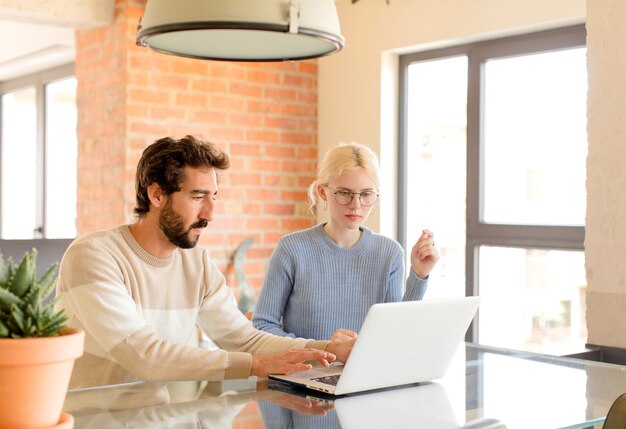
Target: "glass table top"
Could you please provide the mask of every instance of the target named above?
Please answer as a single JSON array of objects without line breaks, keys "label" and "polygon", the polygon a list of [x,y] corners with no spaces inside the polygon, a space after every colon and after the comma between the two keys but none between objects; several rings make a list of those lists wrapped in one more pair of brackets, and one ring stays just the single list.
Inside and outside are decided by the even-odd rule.
[{"label": "glass table top", "polygon": [[433,382],[387,389],[335,398],[324,397],[263,379],[230,380],[218,382],[179,381],[173,382],[144,382],[69,391],[63,409],[74,417],[75,428],[247,428],[364,428],[397,427],[487,429],[513,429],[600,428],[613,401],[626,390],[626,367],[617,365],[494,348],[464,342],[459,348],[445,376]]}]

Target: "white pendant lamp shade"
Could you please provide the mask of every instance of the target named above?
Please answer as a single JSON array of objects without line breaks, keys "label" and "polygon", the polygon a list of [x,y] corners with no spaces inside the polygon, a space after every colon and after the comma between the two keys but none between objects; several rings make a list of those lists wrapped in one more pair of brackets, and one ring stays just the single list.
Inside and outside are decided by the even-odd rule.
[{"label": "white pendant lamp shade", "polygon": [[334,0],[148,0],[138,27],[137,44],[162,52],[192,58],[234,61],[274,61],[297,60],[320,57],[339,51],[344,45]]}]

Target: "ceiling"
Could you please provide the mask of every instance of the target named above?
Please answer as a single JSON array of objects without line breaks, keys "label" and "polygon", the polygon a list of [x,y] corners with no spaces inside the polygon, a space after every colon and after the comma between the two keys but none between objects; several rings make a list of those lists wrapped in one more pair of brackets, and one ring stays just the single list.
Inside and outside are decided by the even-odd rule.
[{"label": "ceiling", "polygon": [[0,50],[0,82],[56,66],[73,62],[75,54],[74,28],[0,20],[0,41],[10,41],[10,43],[2,43]]},{"label": "ceiling", "polygon": [[0,61],[0,82],[67,63],[71,63],[75,56],[75,28],[91,28],[110,24],[114,21],[115,0],[0,0]]}]

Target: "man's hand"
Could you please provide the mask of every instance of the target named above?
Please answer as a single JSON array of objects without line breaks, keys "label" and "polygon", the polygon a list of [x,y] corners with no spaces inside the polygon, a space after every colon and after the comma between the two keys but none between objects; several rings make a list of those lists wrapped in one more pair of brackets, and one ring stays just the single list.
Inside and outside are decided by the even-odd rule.
[{"label": "man's hand", "polygon": [[315,360],[325,367],[329,367],[329,362],[335,361],[336,357],[332,352],[309,348],[295,349],[272,355],[252,355],[251,375],[266,377],[270,374],[287,374],[295,372],[310,370],[313,366],[304,362]]},{"label": "man's hand", "polygon": [[339,341],[332,341],[326,346],[326,350],[336,356],[337,359],[342,362],[346,362],[350,354],[355,342],[356,338],[353,338],[349,340]]}]

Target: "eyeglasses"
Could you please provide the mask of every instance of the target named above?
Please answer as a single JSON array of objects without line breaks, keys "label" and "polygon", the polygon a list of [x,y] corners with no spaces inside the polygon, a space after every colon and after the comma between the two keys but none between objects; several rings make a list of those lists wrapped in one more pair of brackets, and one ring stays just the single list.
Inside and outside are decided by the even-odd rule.
[{"label": "eyeglasses", "polygon": [[352,202],[355,195],[358,195],[361,206],[368,207],[374,205],[377,201],[379,194],[373,191],[365,191],[360,193],[356,192],[352,192],[348,190],[342,190],[334,191],[330,188],[329,188],[333,193],[335,197],[336,202],[340,205],[344,206],[348,205]]}]

